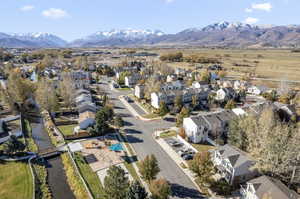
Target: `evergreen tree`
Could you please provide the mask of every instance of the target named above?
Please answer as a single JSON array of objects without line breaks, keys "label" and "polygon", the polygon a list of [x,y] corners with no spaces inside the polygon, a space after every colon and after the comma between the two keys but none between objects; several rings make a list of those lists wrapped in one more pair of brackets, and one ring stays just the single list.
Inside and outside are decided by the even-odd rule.
[{"label": "evergreen tree", "polygon": [[128,179],[125,174],[125,171],[121,168],[117,166],[111,166],[107,172],[107,176],[104,179],[104,186],[105,198],[108,199],[123,199],[125,198],[128,191],[129,185]]},{"label": "evergreen tree", "polygon": [[142,187],[140,183],[138,182],[140,181],[135,181],[135,182],[131,184],[128,190],[126,197],[126,199],[146,199],[148,195],[144,187]]},{"label": "evergreen tree", "polygon": [[157,160],[153,154],[151,156],[147,155],[145,159],[141,161],[140,166],[140,172],[142,176],[143,179],[150,183],[150,181],[155,179],[160,170],[159,166],[158,165]]},{"label": "evergreen tree", "polygon": [[161,101],[160,104],[159,110],[158,111],[160,116],[162,116],[166,115],[169,111],[167,106],[165,102],[163,101]]}]

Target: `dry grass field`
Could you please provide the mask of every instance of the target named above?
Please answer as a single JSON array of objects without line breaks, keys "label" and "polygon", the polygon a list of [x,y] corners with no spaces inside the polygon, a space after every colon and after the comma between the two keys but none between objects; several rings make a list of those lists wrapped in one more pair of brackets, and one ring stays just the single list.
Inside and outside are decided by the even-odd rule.
[{"label": "dry grass field", "polygon": [[[223,66],[229,71],[229,75],[237,75],[245,73],[254,73],[256,77],[269,78],[273,78],[283,80],[300,80],[300,53],[294,53],[289,50],[265,49],[245,49],[241,50],[237,49],[161,49],[153,51],[157,53],[164,54],[174,52],[182,51],[185,56],[195,54],[204,57],[213,58],[217,58],[223,62]],[[190,68],[193,69],[196,64],[184,63],[171,63],[171,65],[178,67]]]}]

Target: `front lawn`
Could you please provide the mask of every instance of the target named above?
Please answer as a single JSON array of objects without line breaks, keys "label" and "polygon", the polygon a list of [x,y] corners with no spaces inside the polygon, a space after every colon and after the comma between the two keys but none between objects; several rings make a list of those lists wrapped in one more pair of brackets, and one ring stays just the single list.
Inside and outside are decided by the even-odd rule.
[{"label": "front lawn", "polygon": [[117,88],[117,90],[122,91],[128,91],[132,89],[128,87],[124,87],[122,88]]},{"label": "front lawn", "polygon": [[58,126],[59,130],[63,133],[64,136],[73,135],[74,128],[79,125],[75,124],[71,124],[73,125],[66,125]]},{"label": "front lawn", "polygon": [[99,199],[103,198],[104,190],[99,178],[95,172],[93,172],[89,165],[86,163],[84,159],[80,153],[75,153],[75,157],[74,159],[79,169],[82,176],[86,182],[91,192],[95,199]]},{"label": "front lawn", "polygon": [[173,137],[177,135],[177,132],[175,131],[167,131],[165,132],[164,132],[160,134],[160,138],[166,138]]},{"label": "front lawn", "polygon": [[215,147],[209,144],[195,144],[191,143],[194,148],[200,152],[205,151],[209,151],[210,150],[215,149]]},{"label": "front lawn", "polygon": [[151,113],[149,114],[142,115],[142,117],[149,119],[154,119],[162,117],[157,114]]},{"label": "front lawn", "polygon": [[1,199],[10,199],[14,198],[23,199],[28,199],[32,198],[33,194],[33,181],[29,165],[27,163],[17,162],[0,162],[0,193]]}]

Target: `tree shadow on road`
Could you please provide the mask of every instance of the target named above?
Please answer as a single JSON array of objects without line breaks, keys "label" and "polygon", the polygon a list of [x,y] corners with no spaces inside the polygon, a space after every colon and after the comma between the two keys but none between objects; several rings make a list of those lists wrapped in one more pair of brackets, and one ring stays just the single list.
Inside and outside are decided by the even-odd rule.
[{"label": "tree shadow on road", "polygon": [[125,108],[117,106],[114,106],[114,109],[125,109]]},{"label": "tree shadow on road", "polygon": [[202,195],[201,195],[199,191],[195,189],[188,188],[178,184],[174,183],[173,184],[171,183],[172,196],[180,198],[193,198],[197,199],[206,198]]},{"label": "tree shadow on road", "polygon": [[142,132],[134,129],[124,129],[124,131],[128,134],[142,134]]},{"label": "tree shadow on road", "polygon": [[169,122],[176,122],[176,119],[172,117],[167,117],[163,119],[166,121]]},{"label": "tree shadow on road", "polygon": [[127,121],[124,121],[124,126],[133,126],[133,124]]},{"label": "tree shadow on road", "polygon": [[124,113],[119,113],[118,115],[121,117],[132,117],[132,115]]},{"label": "tree shadow on road", "polygon": [[141,139],[131,135],[127,135],[127,139],[129,143],[140,143],[145,142]]}]

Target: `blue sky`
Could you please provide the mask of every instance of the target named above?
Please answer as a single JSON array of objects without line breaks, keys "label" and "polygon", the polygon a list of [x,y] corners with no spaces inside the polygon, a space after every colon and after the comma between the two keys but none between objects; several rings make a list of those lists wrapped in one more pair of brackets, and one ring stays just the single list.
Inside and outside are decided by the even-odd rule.
[{"label": "blue sky", "polygon": [[123,28],[146,29],[158,29],[168,33],[175,33],[184,29],[194,27],[201,27],[216,22],[223,21],[236,22],[236,21],[261,24],[274,24],[278,25],[287,24],[299,24],[300,14],[299,10],[300,6],[300,0],[228,0],[2,0],[0,7],[0,32],[48,32],[53,33],[67,40],[72,40],[102,30],[109,30],[113,28],[119,29]]}]

